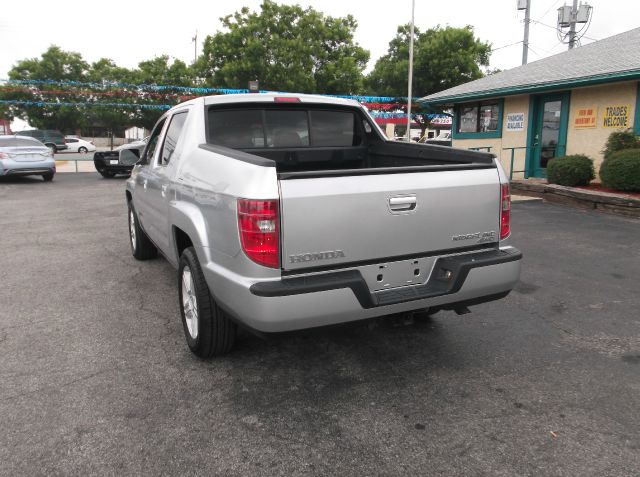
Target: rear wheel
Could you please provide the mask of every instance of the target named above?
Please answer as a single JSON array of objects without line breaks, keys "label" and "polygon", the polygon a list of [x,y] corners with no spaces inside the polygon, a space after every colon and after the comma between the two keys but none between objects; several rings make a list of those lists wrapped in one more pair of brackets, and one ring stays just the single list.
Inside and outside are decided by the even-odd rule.
[{"label": "rear wheel", "polygon": [[78,148],[78,153],[80,153],[84,154],[88,152],[88,149],[86,147],[82,146]]},{"label": "rear wheel", "polygon": [[237,327],[215,301],[210,292],[193,246],[188,248],[182,253],[178,270],[178,278],[179,300],[185,336],[190,350],[197,356],[201,358],[208,358],[228,353],[234,345],[237,333]]},{"label": "rear wheel", "polygon": [[46,173],[42,175],[43,179],[45,182],[49,182],[53,180],[54,174],[53,172],[49,172],[51,173]]},{"label": "rear wheel", "polygon": [[136,213],[130,201],[128,205],[129,228],[130,244],[133,256],[138,260],[148,260],[157,256],[157,249],[140,226]]}]

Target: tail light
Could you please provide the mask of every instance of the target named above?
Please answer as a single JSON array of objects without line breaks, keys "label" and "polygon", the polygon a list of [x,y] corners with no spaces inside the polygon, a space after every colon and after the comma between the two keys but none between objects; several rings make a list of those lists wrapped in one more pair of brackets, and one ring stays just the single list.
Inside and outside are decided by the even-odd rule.
[{"label": "tail light", "polygon": [[0,159],[5,159],[9,158],[9,155],[7,153],[1,152],[0,153]]},{"label": "tail light", "polygon": [[238,199],[237,203],[238,223],[241,244],[243,250],[248,257],[258,264],[273,268],[280,268],[278,200],[260,200]]},{"label": "tail light", "polygon": [[500,235],[500,240],[507,238],[510,234],[510,206],[511,202],[510,197],[510,191],[509,184],[501,184],[501,192]]}]

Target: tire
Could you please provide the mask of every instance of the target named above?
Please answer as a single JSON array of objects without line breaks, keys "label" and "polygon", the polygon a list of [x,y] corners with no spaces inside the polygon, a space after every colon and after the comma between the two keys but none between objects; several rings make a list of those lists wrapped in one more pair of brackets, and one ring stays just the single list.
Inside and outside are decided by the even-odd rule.
[{"label": "tire", "polygon": [[200,265],[193,247],[188,247],[181,255],[178,271],[178,280],[179,302],[184,332],[187,343],[191,351],[200,358],[205,359],[226,354],[233,348],[237,334],[237,327],[215,301],[210,292]]},{"label": "tire", "polygon": [[100,174],[105,178],[112,178],[116,175],[114,173],[107,171],[99,171]]},{"label": "tire", "polygon": [[52,154],[53,154],[57,153],[57,148],[55,144],[46,144],[47,147],[51,150]]},{"label": "tire", "polygon": [[133,257],[140,261],[151,259],[157,257],[157,249],[140,226],[135,210],[129,200],[128,206],[129,240]]},{"label": "tire", "polygon": [[80,147],[79,147],[77,152],[82,154],[86,154],[88,151],[88,149],[86,147],[82,146]]},{"label": "tire", "polygon": [[44,181],[46,182],[50,182],[52,181],[54,177],[54,173],[50,172],[42,175]]}]

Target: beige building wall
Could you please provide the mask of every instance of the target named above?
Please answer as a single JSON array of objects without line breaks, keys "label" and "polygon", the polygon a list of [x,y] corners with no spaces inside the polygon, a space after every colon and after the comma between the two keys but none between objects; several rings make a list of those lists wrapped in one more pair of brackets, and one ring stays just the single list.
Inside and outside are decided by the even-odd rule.
[{"label": "beige building wall", "polygon": [[[571,91],[569,121],[567,135],[567,154],[585,154],[594,160],[595,169],[597,174],[603,159],[602,151],[609,135],[614,132],[625,128],[608,128],[603,125],[606,107],[624,105],[629,107],[629,117],[628,127],[632,129],[634,122],[637,88],[637,81],[630,81],[599,86],[580,88]],[[592,108],[597,109],[595,128],[582,128],[576,127],[576,120],[580,111]]]},{"label": "beige building wall", "polygon": [[[452,146],[463,148],[491,147],[491,153],[495,154],[500,160],[508,175],[510,172],[510,167],[511,151],[503,149],[514,147],[524,149],[516,149],[514,152],[514,171],[523,171],[525,163],[525,150],[527,135],[529,108],[529,95],[517,95],[504,98],[504,104],[502,130],[502,138],[486,139],[453,139]],[[521,131],[507,131],[507,114],[524,113],[524,123]],[[524,172],[514,172],[513,178],[524,178]]]}]

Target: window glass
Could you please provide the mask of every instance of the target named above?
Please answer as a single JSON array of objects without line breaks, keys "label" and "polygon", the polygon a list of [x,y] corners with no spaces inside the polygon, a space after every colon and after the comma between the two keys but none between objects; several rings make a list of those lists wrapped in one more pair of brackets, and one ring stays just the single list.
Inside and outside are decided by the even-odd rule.
[{"label": "window glass", "polygon": [[480,106],[480,112],[479,131],[482,132],[497,131],[498,127],[498,113],[499,105],[494,103],[495,104],[485,104]]},{"label": "window glass", "polygon": [[461,133],[493,132],[498,130],[499,126],[499,111],[500,105],[496,102],[490,103],[480,103],[463,105],[459,107],[459,117],[457,131]]},{"label": "window glass", "polygon": [[462,106],[460,110],[459,123],[458,128],[459,132],[477,132],[478,120],[477,122],[478,110],[478,106]]},{"label": "window glass", "polygon": [[160,157],[160,165],[167,165],[170,161],[172,156],[176,149],[178,140],[182,131],[188,112],[182,112],[176,114],[172,117],[165,137],[161,156]]},{"label": "window glass", "polygon": [[78,142],[78,139],[72,138],[67,138],[64,140],[68,143],[74,143]]},{"label": "window glass", "polygon": [[265,114],[267,146],[277,148],[287,148],[309,146],[309,132],[307,116],[307,111],[273,111],[267,110]]},{"label": "window glass", "polygon": [[357,145],[360,141],[355,134],[355,117],[353,113],[340,111],[311,111],[311,133],[313,146],[324,146],[328,147],[349,146]]},{"label": "window glass", "polygon": [[291,109],[220,110],[210,109],[209,114],[209,139],[211,143],[237,149],[262,148],[294,148],[314,146],[323,147],[346,147],[358,145],[362,142],[362,136],[356,133],[356,115],[350,111]]},{"label": "window glass", "polygon": [[209,110],[209,136],[212,143],[232,148],[241,148],[264,147],[264,136],[261,110],[233,110],[223,111]]},{"label": "window glass", "polygon": [[165,123],[166,119],[164,119],[157,124],[149,138],[145,151],[143,159],[145,163],[150,164],[152,160],[158,142],[159,136]]}]

